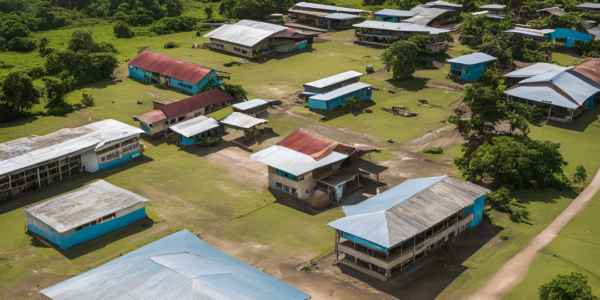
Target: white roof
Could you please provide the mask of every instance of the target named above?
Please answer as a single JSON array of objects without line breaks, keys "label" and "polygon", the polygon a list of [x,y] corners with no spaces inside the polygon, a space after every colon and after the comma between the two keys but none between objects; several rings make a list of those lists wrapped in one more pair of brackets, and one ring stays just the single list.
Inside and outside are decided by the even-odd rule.
[{"label": "white roof", "polygon": [[449,7],[462,8],[463,6],[463,5],[452,3],[447,2],[443,1],[435,1],[433,2],[429,2],[424,5],[432,6],[434,5],[441,6],[445,6]]},{"label": "white roof", "polygon": [[512,78],[527,78],[535,76],[543,73],[550,72],[558,72],[563,71],[569,69],[568,67],[564,67],[548,63],[537,63],[532,65],[519,69],[505,75],[505,77]]},{"label": "white roof", "polygon": [[251,47],[255,45],[275,33],[289,29],[288,27],[265,23],[247,20],[243,20],[233,25],[225,24],[214,30],[204,35],[204,37],[216,39],[241,45]]},{"label": "white roof", "polygon": [[323,18],[338,20],[347,20],[351,19],[360,18],[358,15],[343,13],[329,13]]},{"label": "white roof", "polygon": [[250,156],[252,158],[263,163],[275,168],[297,176],[299,176],[316,169],[346,159],[348,155],[340,153],[334,151],[326,157],[318,161],[317,161],[310,156],[300,152],[279,145],[275,145]]},{"label": "white roof", "polygon": [[213,129],[220,126],[218,122],[214,119],[209,117],[199,116],[179,123],[168,128],[179,134],[188,138]]},{"label": "white roof", "polygon": [[418,14],[408,19],[404,20],[405,22],[412,23],[419,25],[426,26],[434,19],[447,12],[452,11],[450,10],[438,8],[434,8],[428,7],[424,5],[419,5],[410,10],[413,11],[418,12]]},{"label": "white roof", "polygon": [[85,186],[79,190],[67,194],[54,199],[37,204],[33,206],[22,208],[28,213],[40,220],[58,232],[62,233],[77,227],[111,214],[149,200],[134,193],[111,184],[103,180],[100,180],[96,182]]},{"label": "white roof", "polygon": [[484,5],[479,7],[479,9],[502,9],[506,7],[506,5],[492,4],[487,4],[489,5]]},{"label": "white roof", "polygon": [[249,129],[255,126],[260,124],[267,123],[267,120],[262,119],[253,117],[242,113],[234,112],[220,121],[222,123],[234,127],[245,129]]},{"label": "white roof", "polygon": [[[403,32],[416,32],[432,34],[432,35],[437,34],[455,31],[452,29],[436,28],[434,27],[424,26],[411,23],[407,23],[403,22],[399,23],[376,21],[369,20],[358,24],[354,24],[353,27],[379,29],[392,31]],[[372,33],[368,35],[373,35]]]},{"label": "white roof", "polygon": [[594,9],[600,9],[600,3],[584,3],[582,4],[575,6],[579,8]]},{"label": "white roof", "polygon": [[503,31],[505,33],[513,33],[531,36],[543,37],[546,34],[554,32],[554,29],[547,29],[539,30],[524,28],[514,28],[514,29]]},{"label": "white roof", "polygon": [[313,96],[312,96],[308,99],[315,100],[319,100],[326,101],[340,97],[345,95],[362,89],[371,87],[371,85],[361,82],[357,82],[334,90],[330,92],[324,94],[320,94]]},{"label": "white roof", "polygon": [[292,9],[299,8],[307,8],[325,10],[336,12],[353,13],[357,14],[363,12],[370,12],[365,10],[349,8],[335,6],[312,3],[300,2],[295,4],[292,8]]},{"label": "white roof", "polygon": [[268,102],[264,100],[260,99],[255,99],[251,100],[235,104],[234,104],[231,106],[240,110],[246,110],[259,106],[266,104],[268,104]]},{"label": "white roof", "polygon": [[305,86],[309,86],[317,88],[322,88],[328,86],[347,80],[357,77],[363,76],[365,74],[355,71],[349,71],[345,72],[328,77],[315,81],[304,84],[302,85]]},{"label": "white roof", "polygon": [[490,12],[486,10],[485,11],[481,11],[472,13],[472,15],[478,15],[487,14]]},{"label": "white roof", "polygon": [[557,73],[548,72],[520,81],[519,84],[527,83],[550,82],[562,90],[572,98],[580,105],[582,105],[589,98],[600,91],[600,89],[597,88],[580,79],[571,73],[565,71]]},{"label": "white roof", "polygon": [[74,155],[98,148],[114,141],[141,134],[144,130],[110,119],[108,119],[76,128],[66,128],[50,134],[42,136],[30,136],[10,141],[0,144],[0,175],[24,169],[47,161],[54,160],[71,155]]},{"label": "white roof", "polygon": [[472,65],[493,61],[498,59],[494,57],[481,52],[471,54],[462,56],[452,59],[447,60],[447,62],[460,64],[465,65]]},{"label": "white roof", "polygon": [[563,96],[550,87],[544,86],[520,86],[509,90],[505,90],[504,93],[511,96],[526,99],[537,102],[544,103],[567,108],[572,109],[577,109],[579,106]]},{"label": "white roof", "polygon": [[419,12],[413,11],[398,10],[392,9],[384,9],[374,13],[376,14],[374,15],[382,15],[396,17],[409,17],[413,16]]}]

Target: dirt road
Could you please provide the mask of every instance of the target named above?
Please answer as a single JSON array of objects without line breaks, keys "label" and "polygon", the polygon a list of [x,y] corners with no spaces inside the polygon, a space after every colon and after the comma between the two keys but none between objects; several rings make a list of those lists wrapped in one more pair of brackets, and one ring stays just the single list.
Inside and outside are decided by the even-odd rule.
[{"label": "dirt road", "polygon": [[600,169],[589,186],[542,232],[526,245],[517,254],[504,264],[500,270],[491,278],[485,283],[483,287],[469,298],[473,300],[486,299],[500,299],[523,279],[527,272],[530,264],[541,252],[557,235],[560,230],[574,217],[586,208],[587,205],[598,190],[600,186]]}]

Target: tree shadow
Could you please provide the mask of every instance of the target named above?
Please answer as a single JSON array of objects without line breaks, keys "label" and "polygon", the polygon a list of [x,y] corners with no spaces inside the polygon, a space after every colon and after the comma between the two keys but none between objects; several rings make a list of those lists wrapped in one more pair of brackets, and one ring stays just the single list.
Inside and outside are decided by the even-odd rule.
[{"label": "tree shadow", "polygon": [[39,119],[39,117],[33,116],[30,116],[22,118],[16,120],[5,122],[1,122],[0,124],[0,128],[9,128],[27,125],[27,124],[32,123]]},{"label": "tree shadow", "polygon": [[450,262],[443,268],[436,260],[444,255],[440,248],[439,248],[423,257],[393,277],[386,283],[382,282],[345,265],[337,264],[343,273],[363,282],[375,289],[401,299],[435,299],[456,279],[469,268],[463,263],[493,239],[497,235],[499,231],[493,227],[490,221],[484,218],[484,221],[474,228],[465,232],[448,242],[452,245],[452,250],[448,256]]},{"label": "tree shadow", "polygon": [[516,198],[519,203],[524,204],[528,204],[536,202],[551,204],[557,203],[559,201],[563,198],[571,199],[575,199],[579,194],[571,187],[566,187],[561,190],[554,188],[546,188],[542,190],[538,190],[534,191],[529,189],[525,190],[525,189],[511,191],[511,197]]},{"label": "tree shadow", "polygon": [[398,88],[409,91],[419,91],[425,89],[427,86],[427,84],[430,79],[428,78],[416,77],[412,78],[412,79],[404,81],[398,81],[393,79],[389,79],[385,81],[397,88]]}]

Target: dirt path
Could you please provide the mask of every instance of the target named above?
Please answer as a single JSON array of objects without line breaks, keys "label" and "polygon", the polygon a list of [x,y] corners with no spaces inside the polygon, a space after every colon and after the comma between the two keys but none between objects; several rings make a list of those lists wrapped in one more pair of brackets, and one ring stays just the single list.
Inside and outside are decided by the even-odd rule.
[{"label": "dirt path", "polygon": [[485,283],[483,287],[470,297],[470,299],[500,299],[523,279],[527,272],[530,264],[541,252],[557,235],[560,230],[574,217],[586,208],[591,199],[596,193],[600,187],[600,169],[590,184],[561,214],[543,231],[531,241],[523,247],[523,249],[503,265],[499,271]]},{"label": "dirt path", "polygon": [[156,94],[153,93],[140,88],[138,89],[140,90],[154,97],[155,97],[172,102],[177,101],[177,100],[166,97]]}]

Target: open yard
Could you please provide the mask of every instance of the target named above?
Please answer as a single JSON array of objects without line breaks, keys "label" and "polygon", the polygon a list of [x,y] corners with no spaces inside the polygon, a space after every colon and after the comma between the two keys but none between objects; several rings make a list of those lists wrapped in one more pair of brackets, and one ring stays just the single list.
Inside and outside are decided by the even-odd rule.
[{"label": "open yard", "polygon": [[[322,267],[312,272],[295,269],[334,247],[334,231],[325,224],[344,216],[339,206],[314,215],[280,203],[267,190],[266,167],[247,158],[250,152],[270,146],[300,126],[343,141],[370,144],[382,148],[382,152],[374,155],[375,160],[394,168],[395,178],[420,177],[455,173],[452,159],[460,154],[462,139],[444,122],[461,100],[463,87],[446,78],[447,68],[417,71],[415,80],[401,83],[391,81],[391,74],[385,71],[362,77],[364,81],[382,90],[373,90],[373,101],[364,102],[359,114],[345,114],[340,110],[325,114],[317,114],[295,102],[302,84],[348,70],[364,72],[366,65],[373,64],[377,71],[385,66],[378,60],[382,50],[350,45],[342,40],[316,43],[313,51],[279,56],[260,64],[230,65],[231,55],[190,47],[208,40],[190,32],[153,37],[136,37],[128,40],[114,38],[110,27],[94,27],[94,36],[99,41],[110,41],[119,49],[121,65],[116,79],[101,81],[71,93],[68,101],[78,102],[83,90],[93,95],[97,106],[61,117],[41,117],[0,124],[0,142],[31,135],[42,135],[67,127],[74,127],[109,118],[137,126],[131,117],[152,110],[152,100],[177,100],[187,97],[182,93],[126,78],[126,60],[133,58],[141,47],[191,61],[231,74],[231,83],[242,85],[250,94],[249,98],[282,99],[284,104],[269,110],[268,125],[273,127],[275,136],[259,137],[258,142],[244,149],[229,141],[218,148],[202,149],[194,146],[183,149],[160,140],[145,139],[146,150],[143,159],[111,170],[80,176],[0,205],[0,241],[0,299],[42,298],[39,290],[91,269],[183,228],[187,229],[212,245],[311,294],[314,299],[378,299],[396,297],[402,299],[463,299],[476,290],[510,258],[550,223],[576,196],[583,184],[572,190],[517,191],[512,194],[531,211],[531,223],[513,224],[505,214],[493,213],[492,218],[495,228],[489,223],[474,229],[473,237],[484,236],[490,239],[473,242],[467,235],[465,243],[468,255],[459,255],[444,269],[433,260],[427,261],[429,274],[437,274],[433,282],[423,276],[415,276],[396,289],[358,280],[331,267],[331,257],[323,260]],[[147,209],[150,218],[65,251],[57,251],[25,233],[25,214],[21,207],[69,192],[97,179],[102,179],[150,199]],[[586,211],[571,222],[530,267],[530,275],[506,298],[511,299],[531,299],[540,284],[557,274],[578,270],[589,276],[596,293],[600,293],[600,267],[594,257],[600,242],[596,213],[600,208],[597,195]],[[550,126],[532,127],[531,138],[561,142],[561,151],[569,163],[566,172],[571,178],[577,165],[584,165],[591,178],[600,167],[600,159],[597,155],[600,144],[600,107],[595,107],[568,128]],[[41,64],[44,60],[33,53],[23,54],[7,52],[2,60],[21,66]],[[63,48],[73,29],[44,33],[51,41],[50,47]],[[380,108],[403,105],[419,115],[413,118],[394,116]],[[443,146],[445,154],[421,154],[424,147]],[[163,44],[170,41],[180,43],[180,49],[164,49]],[[219,120],[230,111],[218,111],[212,115]],[[352,32],[340,32],[332,38],[342,39]],[[465,48],[458,47],[449,53],[455,57]],[[419,106],[419,100],[427,100],[430,107]],[[440,135],[422,136],[440,129]],[[418,293],[433,286],[437,288],[427,293]]]}]

